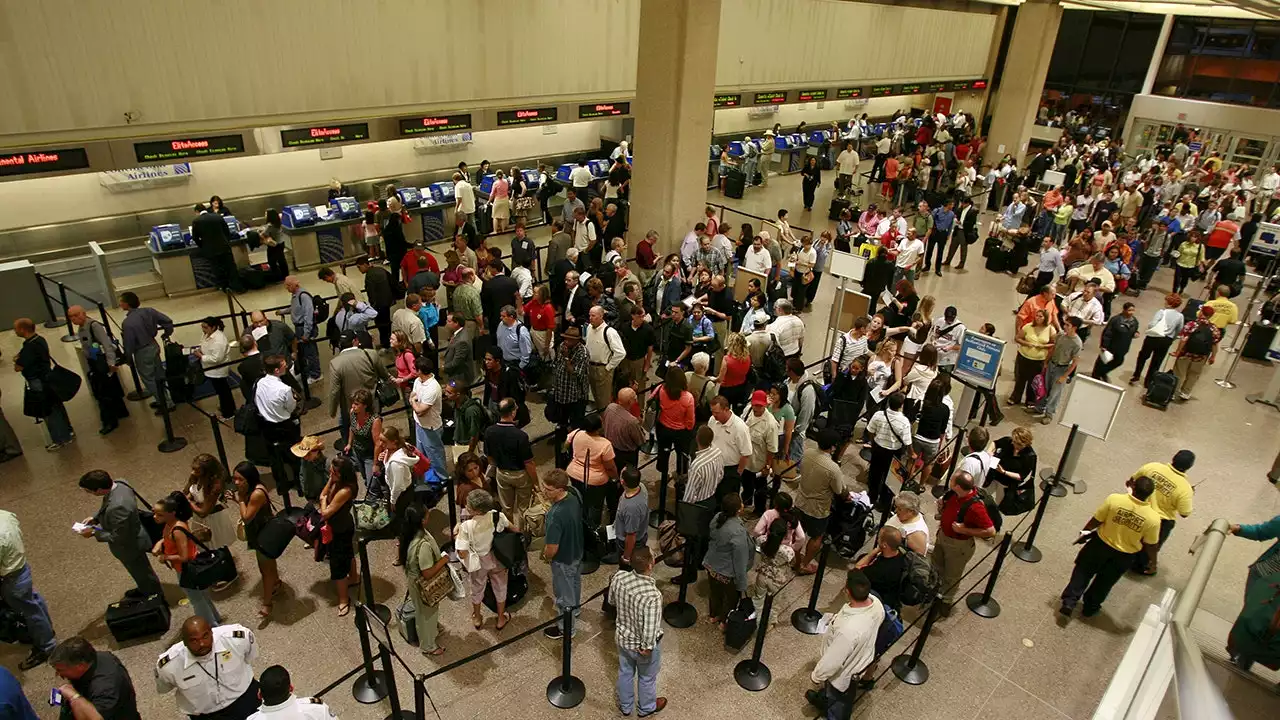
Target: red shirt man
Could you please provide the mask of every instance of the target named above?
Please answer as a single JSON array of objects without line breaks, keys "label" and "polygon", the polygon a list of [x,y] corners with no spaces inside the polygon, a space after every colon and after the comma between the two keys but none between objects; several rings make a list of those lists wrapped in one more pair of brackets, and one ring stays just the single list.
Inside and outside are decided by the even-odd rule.
[{"label": "red shirt man", "polygon": [[647,235],[636,245],[636,260],[639,267],[643,269],[651,270],[656,269],[657,257],[652,244],[653,239]]},{"label": "red shirt man", "polygon": [[438,261],[425,249],[417,248],[405,255],[401,262],[401,276],[406,282],[421,270],[428,270],[432,272],[439,273]]},{"label": "red shirt man", "polygon": [[1205,242],[1206,247],[1224,249],[1228,247],[1236,235],[1239,231],[1239,225],[1233,221],[1227,219],[1223,219],[1218,222],[1210,232]]},{"label": "red shirt man", "polygon": [[939,502],[941,515],[937,542],[929,558],[940,579],[940,598],[943,603],[942,614],[948,615],[958,593],[962,588],[958,587],[968,564],[974,554],[976,544],[974,538],[979,537],[987,538],[995,535],[995,528],[991,518],[978,494],[975,480],[969,473],[961,471],[952,476],[950,491]]}]

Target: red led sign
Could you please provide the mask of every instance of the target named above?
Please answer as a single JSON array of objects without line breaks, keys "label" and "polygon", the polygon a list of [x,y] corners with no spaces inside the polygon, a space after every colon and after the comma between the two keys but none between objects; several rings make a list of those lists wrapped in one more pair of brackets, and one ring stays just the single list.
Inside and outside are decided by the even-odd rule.
[{"label": "red led sign", "polygon": [[630,114],[630,102],[613,102],[609,103],[596,103],[579,105],[579,109],[578,113],[579,119],[591,119],[603,117],[607,117],[620,116]]},{"label": "red led sign", "polygon": [[399,127],[400,135],[406,136],[433,133],[466,131],[471,129],[471,114],[457,114],[455,115],[433,116],[422,116],[410,118],[403,118],[399,120]]},{"label": "red led sign", "polygon": [[68,148],[66,149],[21,152],[8,154],[0,154],[0,176],[12,176],[89,168],[89,163],[86,151],[82,148]]}]

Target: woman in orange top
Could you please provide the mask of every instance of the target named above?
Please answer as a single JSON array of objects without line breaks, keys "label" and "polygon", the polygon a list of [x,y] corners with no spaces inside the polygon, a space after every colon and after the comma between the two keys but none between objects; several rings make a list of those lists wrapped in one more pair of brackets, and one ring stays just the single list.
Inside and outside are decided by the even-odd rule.
[{"label": "woman in orange top", "polygon": [[679,366],[671,365],[666,372],[663,383],[652,392],[649,403],[657,403],[657,421],[655,425],[658,448],[659,471],[665,476],[668,471],[671,448],[675,447],[677,451],[677,473],[684,474],[687,470],[695,423],[694,398],[688,390],[685,373]]},{"label": "woman in orange top", "polygon": [[203,618],[213,627],[220,625],[222,619],[206,590],[181,586],[183,564],[197,555],[197,545],[189,530],[188,522],[194,513],[188,497],[179,491],[173,491],[153,505],[153,518],[164,527],[162,538],[152,549],[152,554],[178,573],[180,587],[188,599],[195,614]]},{"label": "woman in orange top", "polygon": [[606,503],[609,507],[610,523],[616,512],[620,490],[617,483],[618,472],[615,462],[615,454],[611,441],[601,436],[602,422],[598,414],[585,416],[580,430],[574,431],[568,438],[568,450],[572,458],[566,471],[583,496],[584,520],[587,527],[593,529],[598,528],[601,521],[601,512]]}]

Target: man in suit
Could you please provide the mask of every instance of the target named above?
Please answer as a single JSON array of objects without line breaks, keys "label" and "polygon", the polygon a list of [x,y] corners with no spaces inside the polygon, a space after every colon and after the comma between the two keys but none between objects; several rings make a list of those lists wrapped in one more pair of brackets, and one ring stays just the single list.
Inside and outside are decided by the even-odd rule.
[{"label": "man in suit", "polygon": [[474,338],[471,330],[467,328],[465,319],[460,313],[450,313],[446,325],[451,334],[450,339],[445,347],[441,367],[449,381],[457,380],[464,386],[471,385],[475,376],[472,349]]},{"label": "man in suit", "polygon": [[[328,404],[330,416],[339,418],[340,439],[346,439],[349,425],[349,409],[352,401],[351,396],[357,389],[365,389],[374,396],[375,407],[377,403],[374,389],[378,381],[388,378],[388,372],[376,353],[361,349],[359,333],[348,331],[341,335],[338,346],[342,348],[330,361],[328,383],[329,387]],[[380,409],[376,407],[371,409],[376,414]]]},{"label": "man in suit", "polygon": [[956,270],[963,269],[967,260],[967,253],[971,238],[977,238],[979,210],[975,208],[971,197],[964,195],[960,201],[960,207],[956,214],[956,231],[952,233],[945,266],[949,267],[958,249],[960,253],[960,263],[956,266]]},{"label": "man in suit", "polygon": [[565,276],[565,282],[564,299],[561,308],[559,320],[559,328],[562,333],[568,326],[576,326],[580,328],[587,322],[591,302],[587,292],[580,282],[580,274],[576,271],[570,271]]},{"label": "man in suit", "polygon": [[91,470],[78,480],[79,487],[92,495],[102,498],[101,506],[97,514],[84,520],[83,524],[88,526],[80,532],[81,536],[106,543],[111,553],[128,571],[137,587],[125,592],[125,598],[141,598],[162,593],[161,584],[148,558],[152,542],[141,524],[137,510],[140,502],[134,490],[127,483],[113,480],[105,470]]},{"label": "man in suit", "polygon": [[196,204],[194,208],[195,217],[191,226],[191,236],[204,258],[210,262],[216,275],[219,288],[231,290],[238,293],[243,291],[238,270],[230,246],[234,238],[222,215],[212,212],[204,204]]},{"label": "man in suit", "polygon": [[580,252],[575,248],[570,247],[565,254],[553,262],[549,263],[550,272],[548,276],[548,281],[551,293],[552,303],[558,307],[563,307],[566,293],[565,287],[568,273],[576,271],[578,267],[577,262]]},{"label": "man in suit", "polygon": [[568,251],[573,245],[573,238],[565,229],[564,221],[557,220],[553,222],[553,234],[548,242],[546,264],[547,268],[552,268],[558,262],[566,257]]},{"label": "man in suit", "polygon": [[372,265],[367,257],[360,257],[356,262],[358,270],[365,275],[365,293],[369,304],[377,313],[374,323],[379,332],[381,349],[390,349],[391,323],[391,309],[396,303],[396,292],[391,274],[380,265]]}]

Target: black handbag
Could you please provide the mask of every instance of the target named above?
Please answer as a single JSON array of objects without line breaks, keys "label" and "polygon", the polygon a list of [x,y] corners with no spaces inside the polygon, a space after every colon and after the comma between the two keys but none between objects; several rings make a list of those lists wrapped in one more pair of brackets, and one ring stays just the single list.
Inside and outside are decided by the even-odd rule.
[{"label": "black handbag", "polygon": [[268,520],[258,532],[256,541],[257,551],[262,553],[266,557],[273,560],[278,559],[283,553],[296,534],[296,525],[285,513],[278,513]]},{"label": "black handbag", "polygon": [[52,396],[65,403],[73,399],[78,392],[82,384],[82,378],[76,373],[53,362],[52,368],[46,376],[44,383],[45,387]]},{"label": "black handbag", "polygon": [[24,390],[23,401],[23,412],[24,416],[35,418],[43,418],[48,414],[47,409],[47,403],[44,392],[27,386]]},{"label": "black handbag", "polygon": [[500,513],[496,509],[493,513],[494,531],[492,543],[492,552],[495,558],[505,569],[519,569],[524,567],[527,560],[527,555],[523,534],[509,528],[500,532],[496,530]]},{"label": "black handbag", "polygon": [[[163,537],[163,525],[155,520],[154,516],[151,509],[152,505],[147,501],[133,488],[126,483],[121,482],[134,494],[136,499],[142,503],[145,509],[138,509],[137,513],[140,524],[149,539],[152,547],[156,543],[161,541]],[[150,547],[145,549],[149,551]]]},{"label": "black handbag", "polygon": [[233,556],[227,547],[211,548],[198,540],[191,532],[184,528],[178,528],[200,547],[201,551],[192,558],[183,562],[179,577],[179,586],[187,589],[204,590],[220,582],[230,582],[236,578],[237,572]]},{"label": "black handbag", "polygon": [[[388,378],[376,380],[375,389],[375,395],[381,408],[387,408],[396,404],[400,399],[400,391],[397,385]],[[366,352],[365,354],[366,358],[370,362],[371,368],[376,376],[377,367],[373,357]]]}]

